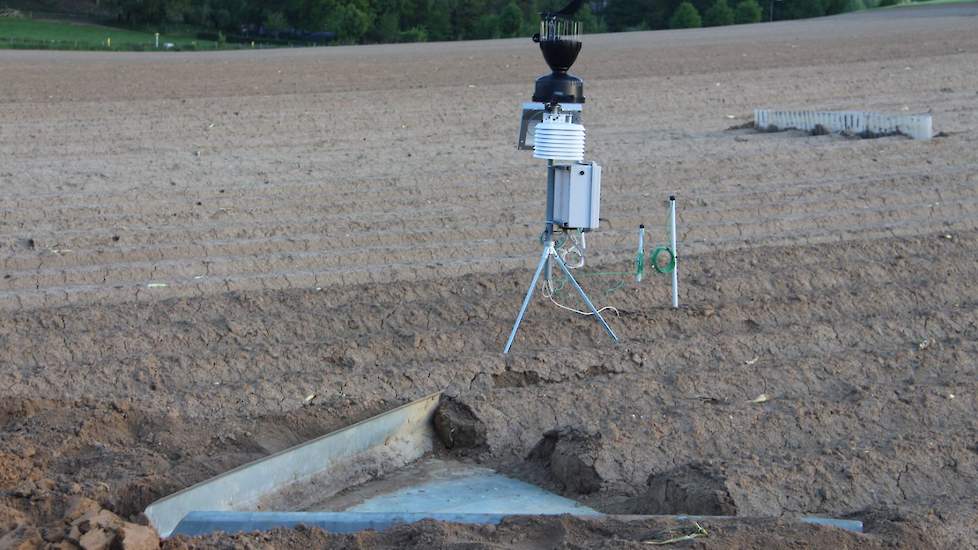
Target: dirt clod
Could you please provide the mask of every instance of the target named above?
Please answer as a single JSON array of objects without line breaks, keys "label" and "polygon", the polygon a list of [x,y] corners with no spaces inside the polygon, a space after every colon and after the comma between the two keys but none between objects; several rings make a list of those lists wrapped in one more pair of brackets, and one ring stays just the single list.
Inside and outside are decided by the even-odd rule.
[{"label": "dirt clod", "polygon": [[117,530],[117,537],[112,550],[154,550],[159,548],[159,537],[155,531],[151,527],[129,523],[126,523]]},{"label": "dirt clod", "polygon": [[486,429],[483,422],[479,420],[469,406],[451,398],[445,398],[439,406],[434,415],[434,424],[437,435],[443,444],[449,449],[478,449],[486,446]]},{"label": "dirt clod", "polygon": [[548,468],[553,477],[557,481],[568,491],[580,494],[593,493],[601,489],[604,479],[598,470],[599,454],[602,449],[602,436],[598,434],[590,434],[574,428],[565,428],[547,432],[530,453],[529,459],[543,462]]},{"label": "dirt clod", "polygon": [[78,545],[84,550],[107,550],[115,538],[115,533],[107,529],[99,527],[88,531],[77,540]]},{"label": "dirt clod", "polygon": [[44,542],[37,528],[28,524],[21,524],[16,526],[12,529],[0,536],[0,548],[7,550],[29,550],[41,547]]},{"label": "dirt clod", "polygon": [[728,490],[725,477],[719,468],[704,464],[689,464],[667,472],[648,476],[648,489],[644,496],[636,501],[634,513],[647,514],[731,515],[736,515],[737,507]]},{"label": "dirt clod", "polygon": [[98,514],[102,507],[92,499],[82,496],[74,496],[69,498],[67,504],[64,516],[66,520],[73,523],[80,518],[89,518]]}]

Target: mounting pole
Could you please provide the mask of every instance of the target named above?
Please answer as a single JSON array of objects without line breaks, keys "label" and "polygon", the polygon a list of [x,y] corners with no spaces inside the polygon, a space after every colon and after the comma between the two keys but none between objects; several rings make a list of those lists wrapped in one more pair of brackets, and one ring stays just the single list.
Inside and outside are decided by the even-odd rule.
[{"label": "mounting pole", "polygon": [[676,200],[674,195],[669,196],[670,208],[670,245],[675,264],[672,274],[672,308],[679,308],[678,285],[678,278],[679,256],[677,250],[676,221]]},{"label": "mounting pole", "polygon": [[[554,228],[553,230],[554,208],[555,182],[556,176],[554,162],[553,160],[547,160],[547,195],[546,216],[545,229],[543,241],[546,243],[553,241]],[[545,282],[548,292],[552,292],[553,288],[553,267],[548,255],[545,267]]]}]

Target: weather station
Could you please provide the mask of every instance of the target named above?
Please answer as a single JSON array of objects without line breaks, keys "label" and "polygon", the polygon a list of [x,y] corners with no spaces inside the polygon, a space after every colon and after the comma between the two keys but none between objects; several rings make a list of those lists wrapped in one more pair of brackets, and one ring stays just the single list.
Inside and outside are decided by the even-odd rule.
[{"label": "weather station", "polygon": [[[553,293],[553,266],[557,266],[590,310],[586,314],[593,316],[615,343],[619,341],[617,336],[572,274],[571,267],[583,267],[586,250],[586,234],[599,228],[601,184],[601,165],[592,161],[585,161],[585,129],[582,123],[582,108],[585,101],[583,81],[568,72],[578,56],[582,47],[580,23],[572,18],[584,0],[575,0],[558,12],[541,14],[540,33],[533,36],[552,72],[537,78],[531,102],[523,103],[516,148],[522,150],[532,150],[534,157],[547,162],[546,216],[541,241],[543,249],[533,277],[505,346],[504,354],[510,351],[540,278],[544,277],[544,292]],[[556,230],[565,233],[564,242],[574,242],[570,248],[557,247]]]}]

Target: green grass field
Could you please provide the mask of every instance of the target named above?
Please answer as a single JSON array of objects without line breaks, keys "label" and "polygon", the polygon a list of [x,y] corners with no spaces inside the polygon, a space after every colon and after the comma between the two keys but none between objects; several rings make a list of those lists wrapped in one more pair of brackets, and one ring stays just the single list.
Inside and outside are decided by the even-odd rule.
[{"label": "green grass field", "polygon": [[[114,50],[155,50],[155,40],[154,33],[129,30],[98,25],[60,21],[51,21],[22,18],[0,18],[0,48],[39,49],[68,49],[91,50],[95,49]],[[185,35],[168,35],[160,34],[160,45],[171,42],[178,49],[215,49],[219,47],[218,42],[201,40]]]},{"label": "green grass field", "polygon": [[974,3],[977,0],[895,0],[881,0],[878,7],[868,8],[870,11],[875,10],[906,9],[911,9],[915,7],[926,6],[930,6],[942,4]]},{"label": "green grass field", "polygon": [[950,4],[965,3],[971,3],[976,1],[974,0],[913,0],[910,2],[904,3],[897,6],[890,6],[893,7],[922,5]]}]

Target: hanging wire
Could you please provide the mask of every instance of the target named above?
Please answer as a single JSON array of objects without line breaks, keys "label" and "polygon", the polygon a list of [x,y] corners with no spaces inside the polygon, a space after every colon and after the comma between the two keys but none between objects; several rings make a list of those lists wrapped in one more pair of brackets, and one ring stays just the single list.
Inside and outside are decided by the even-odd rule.
[{"label": "hanging wire", "polygon": [[[630,271],[616,271],[612,270],[590,271],[583,268],[584,236],[579,230],[576,234],[564,231],[560,239],[555,242],[555,248],[564,260],[568,254],[581,253],[580,264],[567,264],[569,268],[575,269],[575,278],[589,281],[589,286],[595,287],[598,279],[611,280],[602,288],[603,295],[608,296],[626,287],[629,281],[642,282],[647,265],[654,272],[660,274],[670,274],[675,270],[676,264],[675,254],[668,245],[655,247],[647,256],[642,248],[637,251]],[[560,308],[582,315],[593,315],[592,312],[583,311],[564,305],[557,300],[565,294],[569,282],[563,273],[555,273],[551,281],[543,280],[542,294]],[[619,310],[611,306],[604,306],[597,311],[611,310],[620,316]],[[667,218],[666,227],[668,242],[671,242],[671,228]],[[665,253],[669,260],[663,265],[659,258]],[[574,243],[570,248],[563,248],[569,242]]]}]

